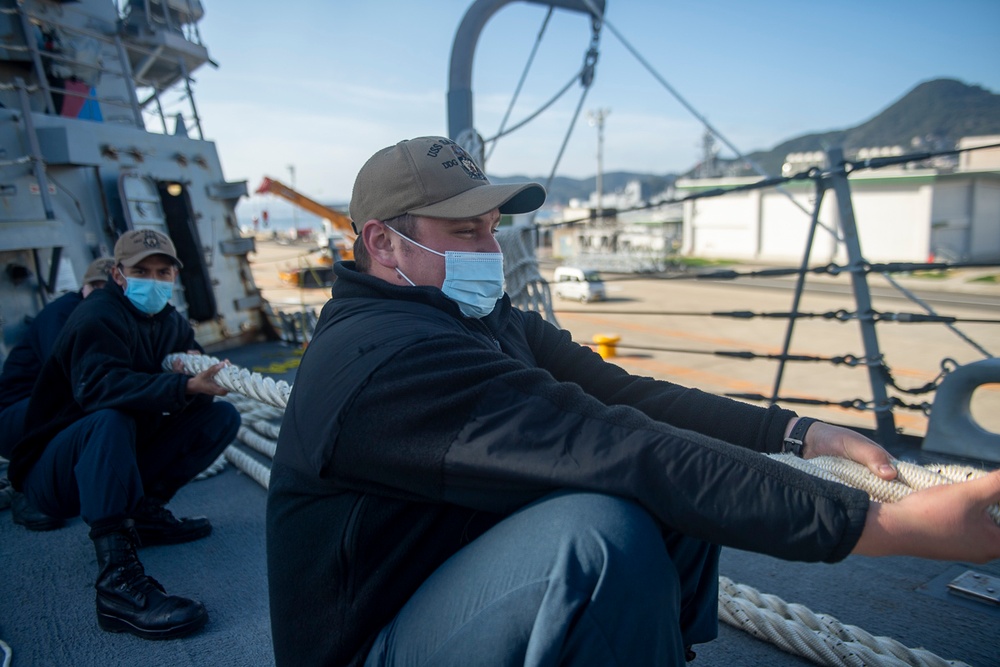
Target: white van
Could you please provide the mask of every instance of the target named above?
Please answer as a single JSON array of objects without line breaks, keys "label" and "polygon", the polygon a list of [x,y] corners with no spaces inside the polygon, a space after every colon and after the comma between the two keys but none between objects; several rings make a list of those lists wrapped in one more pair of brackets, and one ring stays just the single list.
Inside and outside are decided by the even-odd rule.
[{"label": "white van", "polygon": [[589,269],[585,269],[569,266],[561,266],[556,268],[554,273],[555,293],[560,299],[575,300],[582,302],[598,301],[606,299],[605,286],[598,271]]}]

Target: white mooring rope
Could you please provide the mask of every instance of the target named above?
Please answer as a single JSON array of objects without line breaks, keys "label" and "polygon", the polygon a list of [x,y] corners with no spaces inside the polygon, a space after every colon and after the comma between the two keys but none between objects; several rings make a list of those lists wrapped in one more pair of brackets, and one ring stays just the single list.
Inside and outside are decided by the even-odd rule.
[{"label": "white mooring rope", "polygon": [[735,583],[720,575],[719,584],[718,614],[721,620],[759,639],[773,643],[786,652],[804,657],[820,665],[870,667],[880,666],[889,667],[969,667],[963,662],[946,660],[924,649],[911,649],[888,637],[876,637],[855,626],[845,625],[827,614],[816,614],[800,604],[787,603],[776,596],[762,593],[748,586]]},{"label": "white mooring rope", "polygon": [[[718,611],[720,620],[791,653],[828,667],[969,667],[966,663],[944,659],[926,650],[908,648],[888,637],[876,637],[855,626],[845,625],[829,615],[814,613],[802,605],[791,603],[720,576]],[[826,480],[838,482],[866,491],[872,499],[881,502],[894,502],[918,489],[976,479],[988,473],[971,467],[935,464],[925,467],[897,460],[898,480],[886,481],[875,476],[863,465],[837,457],[818,457],[807,461],[789,454],[773,454],[771,458]],[[292,386],[233,366],[227,366],[215,376],[218,384],[233,393],[225,397],[239,409],[244,422],[237,437],[251,448],[267,457],[273,457],[279,428],[273,421],[280,418],[286,406]],[[270,467],[236,446],[231,445],[225,450],[224,457],[266,489],[270,478]],[[164,360],[163,367],[172,372],[175,359],[181,363],[184,373],[194,375],[220,361],[207,355],[171,354]],[[1000,504],[989,508],[990,515],[1000,524]]]},{"label": "white mooring rope", "polygon": [[[896,480],[886,481],[872,474],[864,465],[839,457],[825,456],[804,460],[789,454],[771,454],[771,458],[831,481],[836,481],[867,492],[872,500],[885,503],[895,502],[915,491],[940,485],[956,483],[980,478],[986,475],[986,471],[967,466],[933,464],[929,466],[923,466],[899,460],[894,461],[898,474]],[[1000,525],[1000,504],[988,507],[988,514]]]},{"label": "white mooring rope", "polygon": [[[292,387],[284,380],[276,382],[272,379],[233,365],[226,365],[215,376],[215,382],[227,390],[284,410]],[[163,368],[168,371],[173,371],[174,360],[182,362],[184,374],[195,375],[220,362],[217,358],[206,355],[176,353],[168,355],[163,362]]]}]

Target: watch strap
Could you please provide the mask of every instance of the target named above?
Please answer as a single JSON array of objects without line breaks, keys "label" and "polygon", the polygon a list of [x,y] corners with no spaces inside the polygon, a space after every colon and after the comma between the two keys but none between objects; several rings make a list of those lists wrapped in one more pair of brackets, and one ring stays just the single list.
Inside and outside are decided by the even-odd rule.
[{"label": "watch strap", "polygon": [[800,458],[803,456],[805,436],[812,425],[819,420],[809,417],[800,417],[796,422],[788,436],[783,439],[782,453],[790,453]]}]

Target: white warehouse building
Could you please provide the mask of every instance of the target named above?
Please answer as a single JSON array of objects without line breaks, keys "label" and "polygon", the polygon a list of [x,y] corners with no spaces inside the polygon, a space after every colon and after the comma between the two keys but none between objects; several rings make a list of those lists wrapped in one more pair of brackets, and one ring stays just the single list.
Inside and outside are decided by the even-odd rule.
[{"label": "white warehouse building", "polygon": [[[1000,159],[978,164],[960,163],[957,169],[916,168],[907,170],[899,167],[860,171],[848,177],[863,256],[871,262],[944,260],[982,262],[1000,261]],[[797,263],[802,256],[817,192],[811,180],[787,183],[782,190],[770,188],[684,202],[682,254],[691,256],[772,263]],[[847,262],[846,249],[823,227],[817,229],[811,254],[811,263]],[[682,179],[676,183],[678,196],[715,188],[727,188],[754,182],[757,178]],[[826,190],[818,219],[828,228],[839,230],[839,215],[835,192]],[[1000,137],[976,137],[986,143],[1000,143]]]}]

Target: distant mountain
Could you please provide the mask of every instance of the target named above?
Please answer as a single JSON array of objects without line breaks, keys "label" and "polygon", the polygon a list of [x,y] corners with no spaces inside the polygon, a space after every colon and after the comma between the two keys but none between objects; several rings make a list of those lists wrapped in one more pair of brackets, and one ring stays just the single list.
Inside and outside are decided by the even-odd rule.
[{"label": "distant mountain", "polygon": [[[642,196],[647,198],[661,193],[675,181],[678,176],[673,174],[659,175],[630,172],[609,172],[602,175],[602,190],[607,193],[622,189],[628,183],[637,179],[642,183]],[[581,179],[556,176],[547,190],[546,206],[565,205],[573,198],[587,200],[592,192],[596,192],[596,177]],[[513,176],[495,176],[491,174],[489,177],[491,182],[500,184],[529,181],[533,181],[545,184],[547,177],[517,175]]]},{"label": "distant mountain", "polygon": [[959,139],[965,136],[1000,134],[1000,95],[976,85],[969,85],[955,79],[937,79],[921,83],[873,118],[853,128],[805,135],[785,141],[769,151],[758,151],[746,156],[758,163],[770,174],[779,175],[786,155],[793,152],[822,150],[828,147],[840,146],[848,153],[861,147],[892,146],[899,145],[908,151],[953,149]]},{"label": "distant mountain", "polygon": [[[907,151],[931,151],[952,149],[961,137],[1000,134],[1000,95],[978,86],[951,79],[936,79],[920,83],[901,98],[867,121],[853,128],[808,134],[787,140],[766,151],[760,150],[746,155],[772,175],[779,175],[787,153],[817,151],[840,145],[847,154],[861,147],[901,146]],[[679,176],[674,174],[657,175],[626,172],[604,173],[602,187],[608,193],[622,187],[629,181],[638,178],[643,185],[643,195],[648,196],[661,192]],[[547,205],[565,204],[572,198],[587,199],[596,188],[596,178],[576,179],[556,176],[550,188]],[[747,164],[736,164],[734,160],[719,160],[725,172],[736,175],[751,175],[755,173]],[[546,178],[521,176],[499,177],[490,175],[492,182],[502,183],[532,180],[544,183]],[[693,167],[685,176],[694,173]]]}]

